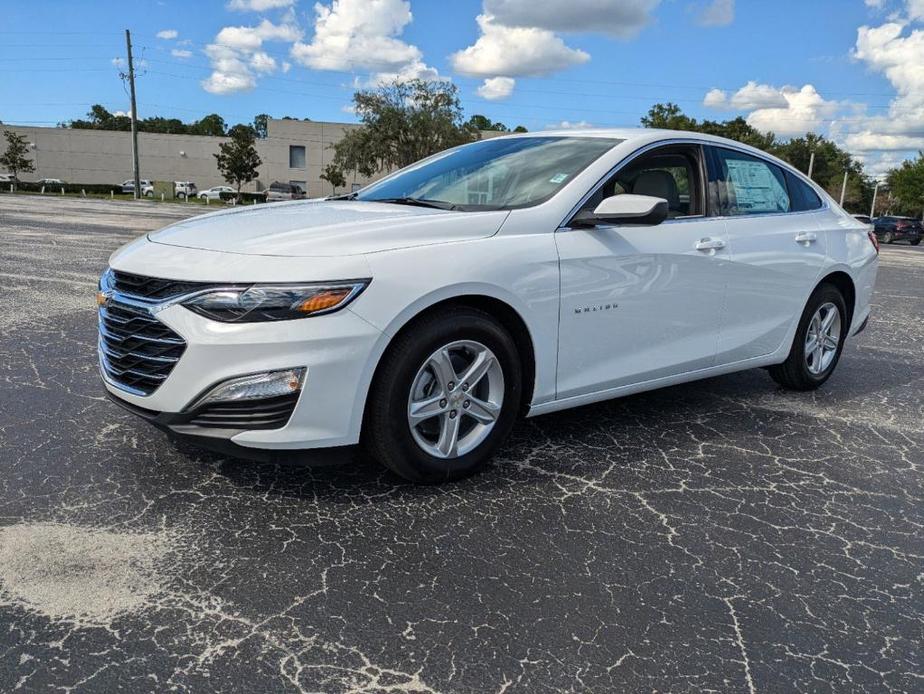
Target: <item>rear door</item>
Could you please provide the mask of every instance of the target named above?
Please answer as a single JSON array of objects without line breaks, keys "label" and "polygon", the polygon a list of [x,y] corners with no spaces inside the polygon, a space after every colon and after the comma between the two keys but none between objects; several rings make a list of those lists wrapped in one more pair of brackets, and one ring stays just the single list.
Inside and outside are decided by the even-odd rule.
[{"label": "rear door", "polygon": [[708,148],[710,176],[716,183],[720,213],[724,219],[728,244],[728,288],[725,313],[717,351],[717,364],[725,364],[762,356],[776,351],[781,345],[792,323],[801,317],[805,301],[818,279],[826,256],[826,236],[818,218],[823,209],[822,201],[807,184],[771,161],[733,149],[713,146]]}]

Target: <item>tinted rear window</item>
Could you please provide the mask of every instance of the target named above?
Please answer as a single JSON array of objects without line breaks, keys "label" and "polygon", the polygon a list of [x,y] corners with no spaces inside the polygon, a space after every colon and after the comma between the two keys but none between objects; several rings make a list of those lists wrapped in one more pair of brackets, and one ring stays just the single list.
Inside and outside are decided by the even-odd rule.
[{"label": "tinted rear window", "polygon": [[791,211],[795,212],[802,211],[808,211],[822,208],[822,201],[812,188],[802,181],[797,176],[786,170],[786,178],[791,200]]}]

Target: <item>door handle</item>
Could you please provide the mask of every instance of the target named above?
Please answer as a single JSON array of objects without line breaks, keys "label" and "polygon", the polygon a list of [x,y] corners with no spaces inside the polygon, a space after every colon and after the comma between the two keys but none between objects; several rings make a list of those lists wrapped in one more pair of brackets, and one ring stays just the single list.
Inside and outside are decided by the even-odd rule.
[{"label": "door handle", "polygon": [[704,238],[695,244],[696,250],[707,251],[721,249],[725,247],[725,243],[722,239],[708,238]]},{"label": "door handle", "polygon": [[809,244],[815,242],[817,239],[817,235],[812,232],[805,232],[795,235],[795,241],[799,243],[804,243]]}]

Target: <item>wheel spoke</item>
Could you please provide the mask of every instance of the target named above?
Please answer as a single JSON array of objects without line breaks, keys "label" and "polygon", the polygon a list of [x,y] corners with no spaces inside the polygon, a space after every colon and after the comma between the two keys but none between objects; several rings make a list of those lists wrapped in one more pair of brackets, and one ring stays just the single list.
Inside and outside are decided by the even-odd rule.
[{"label": "wheel spoke", "polygon": [[838,315],[837,309],[832,307],[828,311],[821,323],[822,331],[826,334],[830,332],[833,324]]},{"label": "wheel spoke", "polygon": [[455,381],[457,377],[447,349],[442,349],[430,358],[429,364],[443,393],[448,392],[450,383]]},{"label": "wheel spoke", "polygon": [[810,354],[814,352],[818,344],[818,339],[816,335],[810,334],[805,346],[805,350],[806,354]]},{"label": "wheel spoke", "polygon": [[816,372],[822,370],[822,363],[823,349],[821,345],[818,343],[813,351],[813,361]]},{"label": "wheel spoke", "polygon": [[469,400],[469,408],[464,412],[482,424],[490,424],[496,420],[501,408],[500,405],[472,397]]},{"label": "wheel spoke", "polygon": [[460,382],[467,384],[470,390],[475,388],[477,384],[484,376],[493,364],[494,356],[484,350],[478,353],[473,361],[460,378]]},{"label": "wheel spoke", "polygon": [[457,451],[460,417],[450,417],[448,413],[442,416],[440,435],[436,445],[437,448],[444,457],[454,457]]},{"label": "wheel spoke", "polygon": [[444,394],[440,392],[435,396],[422,400],[410,403],[408,417],[413,427],[433,417],[441,414],[446,411],[445,400]]}]

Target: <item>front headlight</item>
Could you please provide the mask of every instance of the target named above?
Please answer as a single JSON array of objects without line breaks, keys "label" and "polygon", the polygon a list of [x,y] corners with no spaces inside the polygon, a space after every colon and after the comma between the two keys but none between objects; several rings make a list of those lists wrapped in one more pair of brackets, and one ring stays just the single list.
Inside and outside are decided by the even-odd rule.
[{"label": "front headlight", "polygon": [[342,309],[360,294],[368,286],[370,279],[297,285],[256,285],[249,287],[218,289],[200,294],[182,302],[183,306],[205,317],[222,322],[254,322],[286,320],[326,314]]}]

